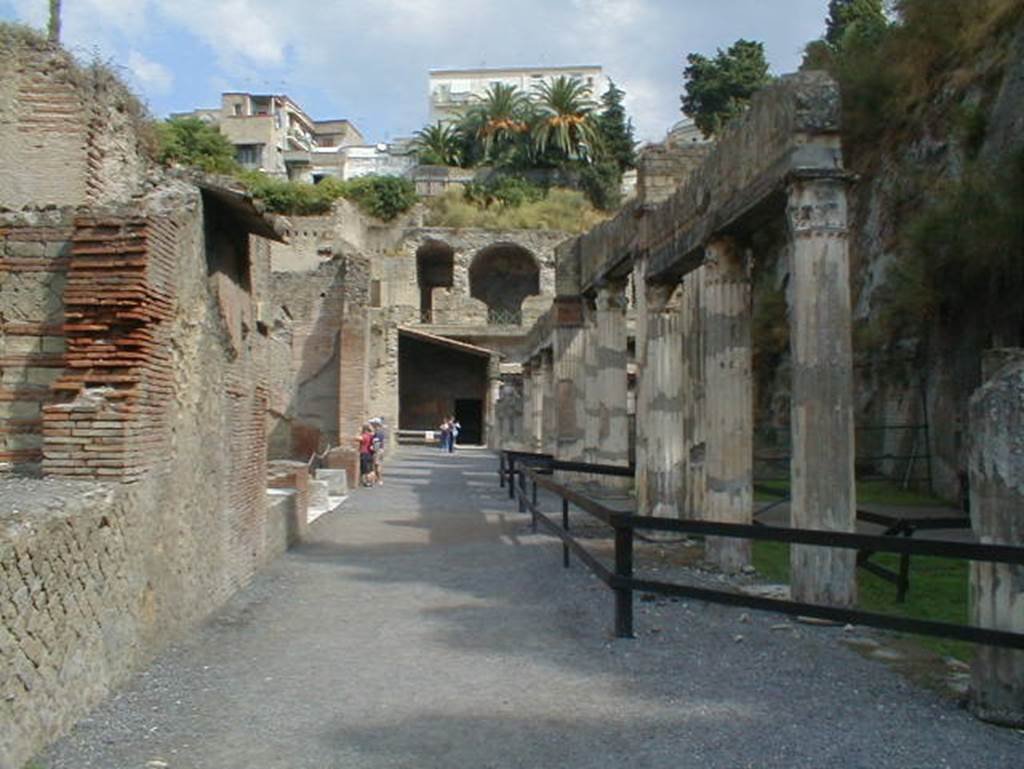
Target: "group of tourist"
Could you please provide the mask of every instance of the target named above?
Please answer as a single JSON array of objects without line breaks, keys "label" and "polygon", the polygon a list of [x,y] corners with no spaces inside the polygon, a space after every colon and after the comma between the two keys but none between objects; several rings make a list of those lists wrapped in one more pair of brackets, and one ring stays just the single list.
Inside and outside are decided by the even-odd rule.
[{"label": "group of tourist", "polygon": [[454,416],[448,416],[442,423],[439,428],[440,436],[440,449],[449,453],[455,452],[456,443],[462,426]]},{"label": "group of tourist", "polygon": [[383,417],[374,417],[363,425],[358,441],[359,445],[360,469],[360,481],[362,486],[369,487],[376,485],[383,485],[382,469],[384,456],[387,448],[388,434]]}]

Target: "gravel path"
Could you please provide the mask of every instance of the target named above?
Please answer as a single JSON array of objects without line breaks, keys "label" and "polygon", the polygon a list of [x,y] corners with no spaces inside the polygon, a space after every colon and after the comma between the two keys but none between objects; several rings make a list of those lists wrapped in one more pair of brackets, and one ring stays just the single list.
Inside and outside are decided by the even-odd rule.
[{"label": "gravel path", "polygon": [[578,564],[564,572],[558,543],[530,531],[496,483],[495,460],[483,451],[466,450],[449,457],[429,449],[407,449],[389,464],[386,486],[356,491],[341,508],[313,524],[313,541],[281,558],[185,642],[174,646],[37,760],[46,769],[170,767],[174,769],[455,769],[624,767],[796,769],[800,767],[1020,769],[1024,761],[1024,735],[982,724],[948,701],[908,683],[881,663],[863,658],[840,642],[841,629],[791,626],[776,616],[689,602],[639,603],[636,641],[611,638],[612,595]]}]

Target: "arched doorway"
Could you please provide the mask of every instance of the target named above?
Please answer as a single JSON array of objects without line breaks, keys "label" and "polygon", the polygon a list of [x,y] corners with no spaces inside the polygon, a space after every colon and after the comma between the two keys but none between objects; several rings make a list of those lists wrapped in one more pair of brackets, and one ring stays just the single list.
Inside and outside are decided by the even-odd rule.
[{"label": "arched doorway", "polygon": [[488,308],[488,323],[494,325],[522,325],[522,303],[526,296],[540,294],[540,271],[537,261],[528,250],[514,243],[497,243],[483,249],[476,254],[469,268],[470,296],[485,302]]},{"label": "arched doorway", "polygon": [[454,250],[446,243],[436,240],[428,240],[416,250],[417,280],[420,291],[420,322],[425,323],[433,323],[433,289],[440,287],[450,288],[453,284],[454,262]]}]

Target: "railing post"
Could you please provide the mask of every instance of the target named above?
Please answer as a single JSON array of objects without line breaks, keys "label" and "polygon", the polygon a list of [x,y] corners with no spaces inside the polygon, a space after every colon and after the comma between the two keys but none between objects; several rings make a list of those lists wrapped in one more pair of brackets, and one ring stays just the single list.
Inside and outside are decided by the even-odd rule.
[{"label": "railing post", "polygon": [[[615,524],[615,575],[621,580],[631,580],[633,575],[633,530],[631,524],[619,521]],[[615,588],[615,620],[616,636],[620,638],[633,638],[633,592],[630,586],[621,584]]]},{"label": "railing post", "polygon": [[518,509],[520,513],[526,513],[526,495],[525,476],[520,469],[517,482],[516,496],[518,503]]},{"label": "railing post", "polygon": [[[904,553],[900,555],[899,571],[897,583],[897,603],[904,603],[909,589],[909,580],[910,554]],[[914,529],[908,526],[903,532],[903,536],[908,537],[914,536]]]},{"label": "railing post", "polygon": [[[562,503],[562,520],[563,530],[567,532],[569,531],[569,504],[567,500],[563,498]],[[563,568],[569,568],[570,564],[570,552],[569,545],[563,541]]]},{"label": "railing post", "polygon": [[504,489],[506,480],[506,455],[504,451],[499,452],[499,487]]},{"label": "railing post", "polygon": [[509,499],[515,499],[515,461],[514,457],[510,455],[508,458],[509,490]]},{"label": "railing post", "polygon": [[537,524],[537,512],[536,514],[538,493],[537,490],[537,482],[535,478],[532,478],[532,490],[531,499],[532,505],[530,509],[531,515],[531,529],[533,533],[536,533],[538,529]]}]

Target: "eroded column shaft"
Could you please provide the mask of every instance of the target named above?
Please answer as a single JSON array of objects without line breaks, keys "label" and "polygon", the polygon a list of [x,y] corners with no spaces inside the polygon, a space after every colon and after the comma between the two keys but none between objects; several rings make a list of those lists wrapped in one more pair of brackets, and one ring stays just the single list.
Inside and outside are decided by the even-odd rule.
[{"label": "eroded column shaft", "polygon": [[[596,323],[594,331],[593,345],[596,367],[597,411],[597,446],[592,458],[595,463],[627,466],[629,462],[629,427],[627,411],[628,388],[626,311],[627,305],[625,282],[606,285],[600,288],[596,300]],[[601,475],[601,482],[608,487],[621,488],[629,485],[628,479]]]},{"label": "eroded column shaft", "polygon": [[677,289],[676,285],[649,285],[647,289],[647,333],[646,360],[642,375],[642,395],[646,398],[645,419],[642,428],[646,436],[646,482],[645,507],[638,510],[643,514],[665,517],[678,517],[681,503],[683,462],[683,424],[680,388],[683,354],[679,305],[671,300]]},{"label": "eroded column shaft", "polygon": [[[706,518],[715,521],[746,524],[752,523],[753,492],[752,481],[753,407],[751,341],[751,285],[745,257],[733,240],[723,238],[708,244],[704,268],[705,277],[701,309],[701,319],[706,376],[706,414],[707,436],[706,471]],[[725,571],[735,572],[750,564],[751,544],[749,540],[718,537],[709,537],[706,544],[706,557]]]},{"label": "eroded column shaft", "polygon": [[704,343],[702,331],[701,308],[704,278],[704,266],[684,276],[680,298],[680,317],[683,352],[680,394],[682,404],[684,451],[682,517],[700,519],[706,517],[705,502],[705,466],[706,450],[705,435],[706,427],[705,418]]},{"label": "eroded column shaft", "polygon": [[[992,375],[972,396],[969,407],[970,433],[969,464],[972,526],[981,543],[1024,546],[1024,348],[1011,351],[998,351],[1003,363],[996,369],[993,355],[986,356],[986,367]],[[971,670],[970,707],[980,718],[1016,728],[1024,728],[1024,651],[978,645]],[[1024,634],[1024,567],[999,564],[972,562],[970,570],[970,605],[971,623],[983,627]]]},{"label": "eroded column shaft", "polygon": [[554,332],[554,364],[557,443],[555,454],[559,459],[567,461],[584,461],[585,383],[585,334],[582,326],[558,327]]},{"label": "eroded column shaft", "polygon": [[[855,525],[854,430],[852,399],[852,366],[846,186],[841,180],[821,179],[793,181],[789,191],[788,216],[791,237],[790,330],[793,376],[791,418],[792,441],[792,489],[791,516],[793,527],[851,532]],[[855,551],[806,546],[791,547],[791,588],[795,600],[838,606],[851,606],[856,599]]]}]

